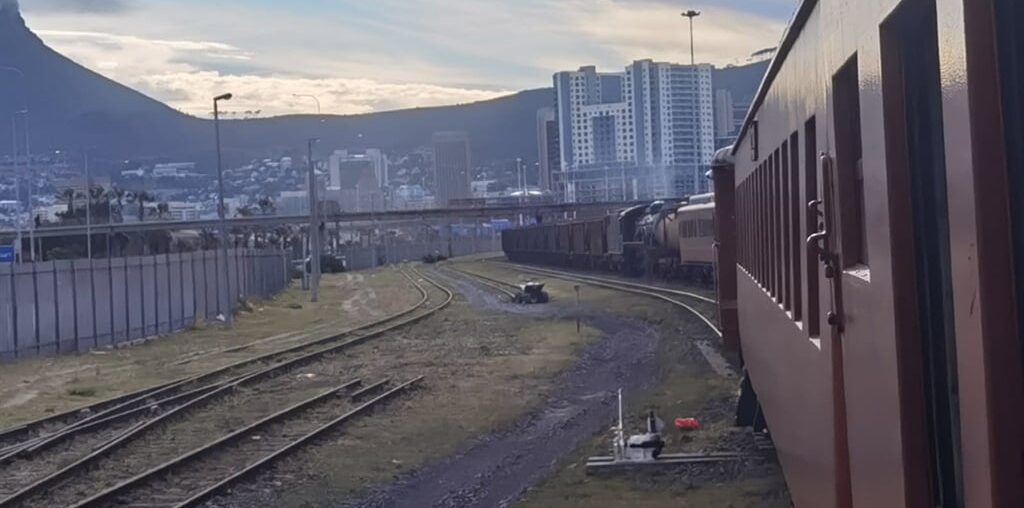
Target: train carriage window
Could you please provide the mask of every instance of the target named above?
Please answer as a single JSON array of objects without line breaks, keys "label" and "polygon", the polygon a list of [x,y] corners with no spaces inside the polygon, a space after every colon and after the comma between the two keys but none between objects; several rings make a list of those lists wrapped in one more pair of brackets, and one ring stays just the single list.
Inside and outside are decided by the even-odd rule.
[{"label": "train carriage window", "polygon": [[792,302],[791,307],[794,321],[802,321],[802,283],[801,262],[800,213],[800,198],[799,183],[800,179],[799,134],[795,131],[791,136],[789,143],[790,166],[789,179],[789,209],[790,249],[791,254],[790,263],[791,282],[793,292],[791,296]]},{"label": "train carriage window", "polygon": [[780,184],[782,169],[779,165],[779,153],[777,148],[771,156],[771,194],[772,198],[771,211],[772,222],[771,226],[772,234],[772,286],[774,290],[775,299],[781,304],[785,298],[782,286],[782,212],[782,189]]},{"label": "train carriage window", "polygon": [[791,243],[790,238],[793,233],[790,227],[791,202],[790,187],[790,175],[789,144],[787,140],[781,147],[781,170],[779,184],[781,188],[780,215],[780,223],[782,247],[783,299],[783,308],[788,311],[792,309],[792,282]]},{"label": "train carriage window", "polygon": [[[808,237],[818,231],[819,225],[819,217],[815,207],[809,205],[819,198],[818,187],[818,159],[816,139],[817,135],[816,118],[812,116],[805,124],[804,163],[804,198],[801,203],[806,206],[804,238]],[[820,322],[819,263],[815,253],[810,245],[805,243],[806,255],[807,301],[807,330],[810,338],[818,338],[820,334]]]},{"label": "train carriage window", "polygon": [[833,78],[834,108],[834,115],[836,142],[836,168],[840,227],[839,238],[841,249],[841,260],[844,269],[860,265],[868,265],[864,186],[860,108],[858,59],[855,54]]},{"label": "train carriage window", "polygon": [[763,162],[761,166],[761,202],[762,244],[761,248],[762,256],[762,284],[766,290],[770,292],[771,254],[770,248],[771,243],[769,215],[768,211],[770,204],[770,200],[768,170],[767,162]]}]

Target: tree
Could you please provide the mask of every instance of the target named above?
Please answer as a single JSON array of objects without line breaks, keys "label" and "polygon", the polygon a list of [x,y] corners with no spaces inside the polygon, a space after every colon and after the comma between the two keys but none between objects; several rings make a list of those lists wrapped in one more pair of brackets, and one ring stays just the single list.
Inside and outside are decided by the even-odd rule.
[{"label": "tree", "polygon": [[144,221],[146,211],[145,204],[155,201],[155,197],[146,191],[138,191],[128,195],[129,201],[138,206],[138,218],[140,222]]},{"label": "tree", "polygon": [[272,199],[268,195],[258,200],[257,205],[259,208],[262,215],[273,215],[276,210],[276,206]]},{"label": "tree", "polygon": [[113,187],[107,191],[107,197],[108,203],[111,199],[117,203],[117,213],[119,222],[123,221],[123,203],[126,193],[124,190],[117,187]]},{"label": "tree", "polygon": [[67,214],[71,217],[73,217],[75,213],[75,203],[76,193],[74,189],[68,188],[58,193],[57,198],[59,200],[64,200],[67,204]]}]

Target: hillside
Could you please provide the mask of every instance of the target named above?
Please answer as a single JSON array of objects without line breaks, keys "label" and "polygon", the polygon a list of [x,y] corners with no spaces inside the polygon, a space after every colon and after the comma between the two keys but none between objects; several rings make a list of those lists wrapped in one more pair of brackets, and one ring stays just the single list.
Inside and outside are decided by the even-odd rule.
[{"label": "hillside", "polygon": [[[153,99],[95,73],[52,50],[28,28],[15,8],[0,4],[0,66],[15,67],[25,72],[24,82],[11,72],[0,72],[0,140],[11,140],[9,114],[28,105],[31,110],[32,150],[37,153],[58,149],[74,151],[90,146],[97,159],[166,158],[197,161],[206,168],[213,166],[213,122],[185,115]],[[470,134],[475,159],[481,161],[535,156],[535,110],[552,103],[551,90],[534,90],[480,103],[350,116],[295,116],[223,122],[224,145],[229,163],[303,148],[308,137],[323,138],[319,149],[324,151],[338,147],[374,146],[397,151],[410,150],[428,143],[434,130],[467,130]],[[10,153],[9,143],[0,143],[0,154]]]}]

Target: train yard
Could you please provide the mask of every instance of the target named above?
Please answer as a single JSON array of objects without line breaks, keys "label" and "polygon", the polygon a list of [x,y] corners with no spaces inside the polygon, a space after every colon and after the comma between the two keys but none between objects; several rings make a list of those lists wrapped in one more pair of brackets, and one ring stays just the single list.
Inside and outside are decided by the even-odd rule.
[{"label": "train yard", "polygon": [[[551,464],[569,460],[608,425],[609,395],[623,385],[645,405],[648,392],[665,395],[663,384],[684,382],[695,411],[712,399],[733,396],[735,372],[712,344],[717,332],[714,300],[699,290],[659,287],[577,273],[488,261],[383,270],[352,286],[371,287],[397,295],[385,316],[377,302],[375,319],[318,319],[303,326],[306,334],[280,333],[264,337],[239,337],[228,343],[212,343],[192,354],[176,355],[159,382],[69,411],[42,396],[16,406],[49,415],[33,421],[21,421],[0,434],[0,506],[332,506],[344,499],[353,506],[419,506],[423,498],[436,498],[426,506],[485,506],[518,498],[552,473]],[[525,306],[511,304],[522,281],[545,279],[554,304]],[[712,446],[733,433],[717,428],[687,446]],[[696,369],[679,379],[667,362],[682,361]],[[649,496],[676,496],[675,486],[646,489]],[[695,339],[666,346],[669,329]],[[584,286],[581,304],[573,306],[577,286]],[[671,396],[658,404],[679,405]]]}]

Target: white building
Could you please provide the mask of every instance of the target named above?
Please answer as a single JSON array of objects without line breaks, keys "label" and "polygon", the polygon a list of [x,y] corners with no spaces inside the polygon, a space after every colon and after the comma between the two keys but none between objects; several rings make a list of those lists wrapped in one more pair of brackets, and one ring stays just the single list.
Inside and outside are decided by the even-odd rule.
[{"label": "white building", "polygon": [[169,219],[177,221],[193,221],[202,219],[202,205],[199,203],[172,201],[167,203],[169,210]]},{"label": "white building", "polygon": [[196,163],[165,163],[163,164],[158,164],[153,167],[152,175],[156,178],[183,178],[195,173]]},{"label": "white building", "polygon": [[340,189],[343,185],[345,179],[343,173],[350,168],[360,170],[365,165],[372,166],[378,188],[385,188],[388,184],[388,161],[386,156],[380,149],[367,149],[361,153],[347,150],[336,150],[329,158],[329,189]]},{"label": "white building", "polygon": [[641,60],[633,63],[623,73],[598,73],[595,67],[582,67],[578,71],[557,73],[554,77],[559,128],[561,168],[566,200],[575,202],[621,199],[676,197],[706,192],[709,186],[702,176],[706,170],[714,153],[714,127],[711,66],[706,64],[691,66]]},{"label": "white building", "polygon": [[309,195],[307,191],[303,190],[301,191],[282,191],[276,201],[276,210],[279,216],[292,216],[309,214],[310,210],[309,203]]}]

